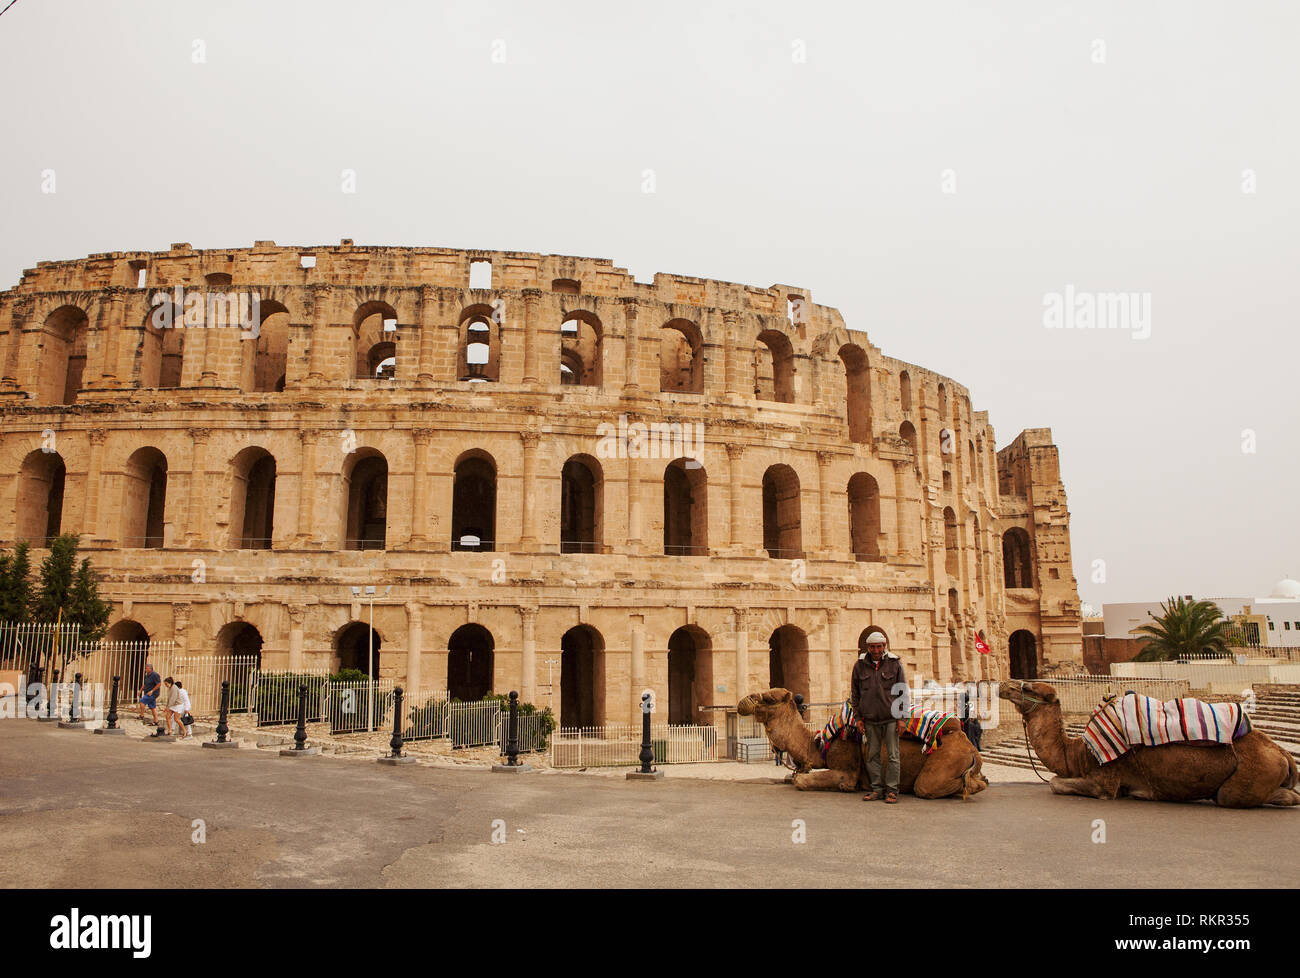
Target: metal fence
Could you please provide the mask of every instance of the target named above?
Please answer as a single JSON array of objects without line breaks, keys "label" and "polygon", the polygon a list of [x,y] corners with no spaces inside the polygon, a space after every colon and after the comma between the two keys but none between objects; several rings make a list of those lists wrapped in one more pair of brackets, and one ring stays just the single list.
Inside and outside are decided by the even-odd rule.
[{"label": "metal fence", "polygon": [[40,668],[44,677],[49,678],[50,669],[59,668],[64,657],[78,646],[80,626],[75,624],[21,622],[0,624],[0,671],[18,671],[28,678],[34,666]]},{"label": "metal fence", "polygon": [[1104,697],[1111,694],[1122,695],[1129,690],[1161,700],[1168,700],[1190,696],[1190,683],[1185,679],[1167,679],[1118,676],[1101,677],[1089,675],[1052,675],[1041,680],[1055,688],[1064,713],[1089,714],[1100,704]]},{"label": "metal fence", "polygon": [[[551,765],[557,768],[575,768],[638,765],[642,738],[641,725],[623,724],[607,724],[602,726],[575,728],[563,728],[555,732],[551,742]],[[673,726],[665,725],[651,725],[651,746],[655,763],[664,764],[710,762],[719,760],[717,729],[710,725]]]},{"label": "metal fence", "polygon": [[[506,702],[498,698],[475,701],[454,701],[447,690],[425,690],[404,700],[403,741],[448,740],[454,748],[498,745],[504,753],[508,736],[508,710]],[[517,712],[518,750],[528,752],[540,750],[547,746],[545,712],[538,710],[532,713]]]}]

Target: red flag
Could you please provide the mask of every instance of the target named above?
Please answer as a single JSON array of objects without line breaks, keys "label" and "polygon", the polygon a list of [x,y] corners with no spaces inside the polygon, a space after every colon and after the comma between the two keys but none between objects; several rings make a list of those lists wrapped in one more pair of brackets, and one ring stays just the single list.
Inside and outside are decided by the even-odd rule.
[{"label": "red flag", "polygon": [[976,637],[975,642],[975,647],[978,652],[986,655],[991,653],[990,647],[986,644],[982,638]]}]

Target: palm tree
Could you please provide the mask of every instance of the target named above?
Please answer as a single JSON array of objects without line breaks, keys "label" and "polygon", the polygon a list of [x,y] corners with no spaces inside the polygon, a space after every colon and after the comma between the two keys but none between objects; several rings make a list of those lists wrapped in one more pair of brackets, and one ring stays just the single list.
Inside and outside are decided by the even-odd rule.
[{"label": "palm tree", "polygon": [[1161,616],[1149,615],[1154,621],[1134,630],[1137,635],[1147,638],[1147,644],[1134,660],[1143,662],[1173,660],[1183,655],[1211,653],[1225,656],[1229,654],[1226,640],[1229,622],[1215,603],[1204,600],[1187,600],[1182,597],[1171,597],[1161,605]]}]

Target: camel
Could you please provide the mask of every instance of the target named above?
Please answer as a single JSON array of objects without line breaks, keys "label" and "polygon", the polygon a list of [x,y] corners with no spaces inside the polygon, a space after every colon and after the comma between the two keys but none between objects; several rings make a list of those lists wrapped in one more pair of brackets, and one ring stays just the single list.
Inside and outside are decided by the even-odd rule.
[{"label": "camel", "polygon": [[[862,750],[857,743],[839,739],[833,740],[824,760],[801,716],[792,692],[782,688],[775,688],[744,697],[737,706],[741,716],[753,716],[763,725],[768,739],[774,748],[788,753],[798,766],[792,783],[798,790],[835,790],[850,792],[870,786]],[[954,717],[941,727],[942,741],[930,755],[923,754],[921,741],[906,737],[900,738],[900,791],[928,799],[960,795],[964,800],[986,788],[989,782],[981,773],[982,760]]]},{"label": "camel", "polygon": [[1300,806],[1300,793],[1296,793],[1297,767],[1293,758],[1263,733],[1254,730],[1230,744],[1167,744],[1156,747],[1136,746],[1109,763],[1100,764],[1087,748],[1082,738],[1066,736],[1058,697],[1051,684],[1015,680],[999,684],[999,696],[1015,705],[1024,719],[1028,740],[1043,763],[1057,776],[1048,783],[1054,793],[1110,800],[1123,795],[1144,800],[1184,802],[1211,799],[1220,807]]}]

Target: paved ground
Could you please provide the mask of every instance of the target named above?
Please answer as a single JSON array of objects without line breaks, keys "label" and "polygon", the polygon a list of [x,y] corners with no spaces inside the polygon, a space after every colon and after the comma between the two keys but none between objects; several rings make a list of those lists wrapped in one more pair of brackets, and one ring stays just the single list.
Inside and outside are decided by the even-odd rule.
[{"label": "paved ground", "polygon": [[[800,793],[785,784],[703,780],[674,775],[654,785],[575,774],[494,775],[486,771],[416,766],[389,768],[370,760],[331,756],[288,760],[266,751],[225,752],[69,731],[25,720],[0,720],[0,887],[158,887],[164,875],[182,875],[197,887],[620,886],[1101,886],[1300,886],[1300,863],[1278,857],[1300,845],[1300,809],[1228,811],[1207,804],[1171,805],[1126,800],[1109,803],[1053,795],[1039,783],[999,783],[973,800],[923,801],[905,796],[899,805],[864,804],[856,794]],[[195,818],[205,821],[206,842],[193,843]],[[1105,819],[1106,843],[1093,843],[1097,818]],[[495,820],[503,820],[505,844],[492,843]],[[807,841],[796,842],[796,820],[801,820]]]}]

